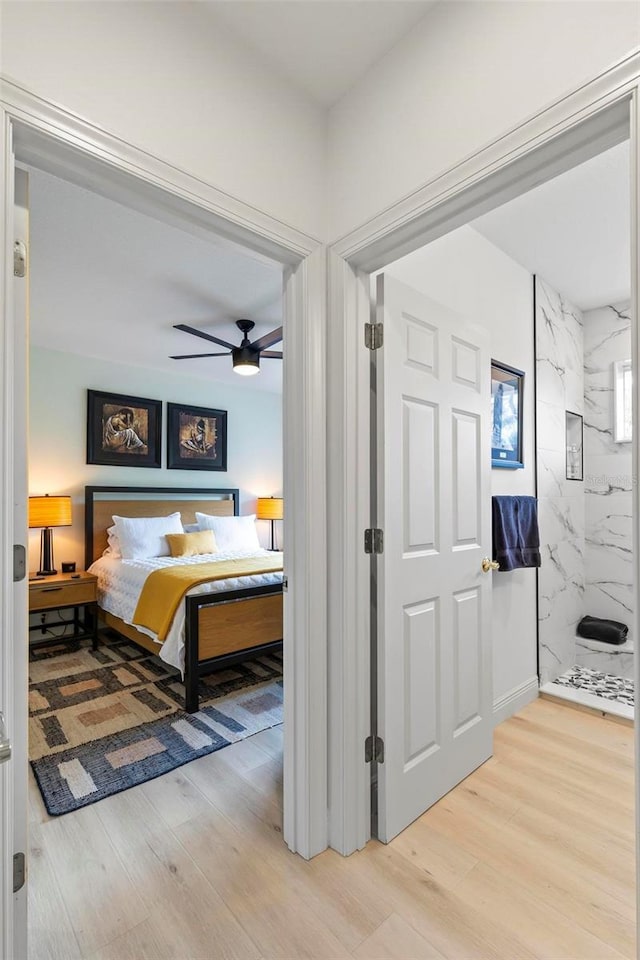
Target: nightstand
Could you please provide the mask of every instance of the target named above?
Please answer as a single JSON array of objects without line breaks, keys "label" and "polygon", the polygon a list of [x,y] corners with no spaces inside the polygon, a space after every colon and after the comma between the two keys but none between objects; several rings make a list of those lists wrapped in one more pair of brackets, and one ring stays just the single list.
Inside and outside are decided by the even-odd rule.
[{"label": "nightstand", "polygon": [[[97,577],[84,571],[80,571],[75,574],[61,573],[45,577],[39,577],[35,574],[29,574],[29,613],[33,614],[55,611],[69,610],[72,615],[65,619],[63,614],[60,620],[49,625],[52,627],[73,626],[73,633],[57,637],[30,641],[30,646],[36,647],[65,642],[75,642],[90,637],[93,649],[98,647],[98,636]],[[34,624],[29,627],[30,633],[41,630],[41,624]],[[84,610],[84,617],[80,618],[80,608]]]}]

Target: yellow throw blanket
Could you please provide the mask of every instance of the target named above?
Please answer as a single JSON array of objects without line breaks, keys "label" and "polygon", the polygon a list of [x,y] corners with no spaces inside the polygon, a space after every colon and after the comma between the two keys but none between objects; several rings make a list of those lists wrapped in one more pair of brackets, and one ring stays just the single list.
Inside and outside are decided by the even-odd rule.
[{"label": "yellow throw blanket", "polygon": [[225,561],[210,561],[200,564],[184,564],[165,568],[154,571],[147,577],[137,604],[133,620],[134,624],[145,627],[155,633],[160,641],[164,641],[176,611],[183,597],[192,587],[210,581],[275,572],[283,569],[281,553],[268,557],[250,557]]}]

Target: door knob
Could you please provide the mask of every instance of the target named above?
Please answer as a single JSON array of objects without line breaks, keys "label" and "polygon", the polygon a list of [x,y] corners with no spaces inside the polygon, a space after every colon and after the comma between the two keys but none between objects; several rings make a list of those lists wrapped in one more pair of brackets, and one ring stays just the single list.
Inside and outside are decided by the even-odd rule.
[{"label": "door knob", "polygon": [[493,561],[487,557],[482,559],[481,565],[483,573],[487,573],[492,570],[498,570],[500,567],[499,562]]}]

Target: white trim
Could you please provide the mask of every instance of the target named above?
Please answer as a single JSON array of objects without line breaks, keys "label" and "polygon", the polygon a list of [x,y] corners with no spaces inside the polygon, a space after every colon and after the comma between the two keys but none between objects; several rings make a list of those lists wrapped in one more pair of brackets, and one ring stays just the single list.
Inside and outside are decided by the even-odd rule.
[{"label": "white trim", "polygon": [[[639,271],[640,247],[640,83],[635,89],[630,111],[631,129],[630,169],[631,215],[631,351],[633,370],[632,382],[633,422],[632,452],[633,476],[638,477],[640,465],[640,431],[637,427],[640,422],[640,275]],[[633,543],[633,609],[630,628],[635,645],[640,623],[640,513],[638,509],[638,497],[635,495],[632,521]],[[635,777],[636,871],[636,924],[640,916],[640,737],[638,733],[638,722],[635,718],[634,759]],[[640,690],[640,656],[634,658],[634,682],[636,691]]]},{"label": "white trim", "polygon": [[[337,254],[362,270],[373,272],[469,220],[469,209],[476,216],[584,160],[619,142],[621,118],[628,129],[628,108],[623,106],[633,92],[640,74],[640,51],[639,47],[591,81],[561,98],[379,213],[364,224],[329,245]],[[570,133],[570,141],[564,140],[560,150],[557,145],[558,137]],[[617,104],[621,106],[619,111],[610,111]]]},{"label": "white trim", "polygon": [[[88,186],[106,182],[128,192],[129,200],[134,194],[145,196],[144,188],[154,189],[151,201],[156,205],[162,203],[179,212],[181,218],[199,220],[203,227],[288,265],[293,265],[308,255],[321,244],[319,240],[224,192],[174,165],[115,136],[84,118],[27,90],[9,77],[0,74],[0,101],[8,111],[16,128],[15,150],[25,161],[43,165],[51,172],[58,170],[72,171]],[[158,188],[166,193],[159,196]],[[189,210],[186,203],[195,205]]]},{"label": "white trim", "polygon": [[[358,230],[334,246],[335,252],[346,251],[347,258],[353,266],[372,272],[413,251],[419,247],[513,199],[524,192],[617,144],[627,138],[629,87],[617,92],[606,108],[600,107],[592,116],[581,111],[580,121],[568,116],[561,129],[548,129],[536,122],[539,132],[530,136],[520,150],[513,149],[498,159],[496,146],[491,145],[455,168],[459,180],[450,172],[424,186],[415,198],[418,204],[416,217],[410,218],[400,209],[402,202],[377,216],[371,223],[372,241],[363,245],[363,235]],[[562,147],[556,142],[562,136]]]},{"label": "white trim", "polygon": [[326,315],[326,266],[324,250],[318,250],[285,276],[284,315],[287,361],[284,367],[284,434],[287,439],[284,474],[284,490],[287,521],[284,526],[284,552],[289,589],[285,596],[285,627],[284,688],[285,694],[284,757],[285,807],[294,813],[284,825],[285,839],[291,849],[309,859],[328,847],[327,801],[327,686],[326,449],[325,393]]},{"label": "white trim", "polygon": [[[559,100],[333,244],[329,252],[329,290],[345,290],[345,263],[354,271],[373,272],[529,188],[620,141],[628,132],[629,102],[637,110],[636,92],[640,71],[640,51],[636,50],[599,76]],[[359,678],[352,665],[366,663],[369,643],[363,633],[345,629],[355,622],[365,589],[360,580],[360,568],[345,566],[344,557],[349,555],[351,530],[335,526],[329,546],[329,568],[341,582],[340,595],[329,595],[329,624],[343,624],[342,636],[330,636],[329,645],[341,643],[342,663],[351,665],[349,676],[344,678],[342,716],[357,712],[350,741],[343,744],[343,775],[361,764],[360,730],[367,726],[366,676]],[[329,424],[332,450],[357,450],[356,485],[367,484],[371,466],[364,450],[358,449],[358,417],[333,415]],[[354,295],[332,297],[329,329],[333,332],[352,330],[359,321],[359,309]],[[343,794],[342,823],[358,823],[369,802],[367,780],[353,782],[350,792]],[[635,252],[632,265],[634,298],[636,294],[639,245],[636,190],[634,197]],[[363,410],[368,408],[368,383],[358,387],[357,406]],[[340,371],[331,364],[330,376],[340,383]],[[345,484],[343,501],[348,504],[352,488]],[[634,437],[636,472],[640,471],[636,441]],[[353,357],[349,368],[353,377],[358,365]],[[634,395],[637,404],[638,378],[634,376]],[[640,160],[636,159],[636,175],[640,183]],[[640,819],[640,787],[636,805]],[[637,308],[634,301],[634,323],[637,328]],[[638,686],[640,690],[640,661],[638,657]],[[638,356],[638,343],[634,342],[634,357]],[[343,515],[337,503],[331,506]],[[636,766],[640,771],[640,751]]]},{"label": "white trim", "polygon": [[[28,175],[22,170],[15,170],[15,195],[13,207],[13,237],[24,242],[27,249],[26,278],[12,278],[13,296],[13,348],[12,355],[13,389],[11,420],[14,432],[15,443],[11,451],[13,480],[12,506],[13,510],[12,541],[26,545],[27,525],[28,452],[27,447],[28,425],[28,406],[23,402],[22,393],[28,380],[28,297],[30,266],[29,211],[29,192]],[[14,660],[10,676],[12,684],[11,699],[11,713],[13,720],[11,739],[15,761],[12,765],[13,791],[13,852],[28,852],[28,826],[27,819],[28,797],[28,705],[26,697],[19,695],[28,688],[28,652],[26,644],[14,644]],[[27,956],[27,890],[25,886],[13,896],[13,957]],[[26,637],[28,630],[28,583],[26,576],[22,580],[13,584],[13,596],[10,637]]]},{"label": "white trim", "polygon": [[[0,287],[0,330],[1,344],[0,423],[3,427],[0,444],[0,573],[0,652],[5,670],[0,670],[1,695],[0,706],[4,710],[8,736],[12,737],[14,727],[13,706],[14,645],[13,624],[13,584],[10,564],[12,555],[14,520],[13,511],[13,432],[4,425],[12,423],[14,384],[13,358],[14,328],[13,283],[12,255],[7,254],[13,243],[13,181],[14,173],[11,125],[6,122],[2,122],[2,161],[6,174],[3,186],[0,216],[2,235],[1,242],[5,255],[3,261],[3,281]],[[2,960],[8,960],[16,955],[16,947],[23,942],[26,931],[17,929],[19,918],[14,919],[12,882],[13,832],[14,758],[8,762],[0,765],[0,810],[2,814],[0,825],[0,871],[0,888],[2,897],[0,917]]]},{"label": "white trim", "polygon": [[330,845],[346,856],[363,847],[370,837],[369,770],[364,758],[364,742],[369,733],[370,691],[368,681],[370,674],[370,558],[363,553],[364,530],[370,523],[370,484],[361,481],[363,465],[369,463],[369,402],[370,355],[364,344],[364,325],[370,318],[369,276],[356,272],[344,260],[336,259],[330,274],[329,294],[330,300],[328,350],[328,362],[331,373],[331,387],[327,397],[327,418],[330,453],[328,460],[329,615],[328,644],[330,690],[329,773]]},{"label": "white trim", "polygon": [[[285,321],[288,325],[284,396],[287,444],[284,453],[285,495],[287,499],[287,564],[292,586],[286,605],[287,676],[295,678],[284,697],[290,733],[285,740],[286,789],[284,799],[284,836],[291,849],[309,858],[327,847],[326,581],[325,520],[326,511],[325,418],[325,305],[326,273],[324,252],[318,241],[119,138],[60,107],[34,95],[6,78],[0,83],[1,118],[6,137],[14,136],[20,159],[43,161],[98,189],[147,204],[162,204],[170,215],[183,217],[204,230],[216,232],[290,268],[285,271]],[[13,446],[12,422],[5,398],[12,392],[11,352],[6,351],[7,335],[5,331],[5,366],[1,408],[0,491],[4,520],[0,534],[0,608],[3,619],[1,663],[11,663],[11,599],[9,569],[12,503],[8,453]],[[11,249],[9,202],[13,186],[9,181],[10,164],[4,163],[3,218],[5,269],[9,265]],[[6,292],[2,317],[10,324]]]},{"label": "white trim", "polygon": [[496,726],[520,710],[530,702],[538,698],[539,684],[538,677],[534,676],[513,688],[505,694],[500,697],[495,699],[493,703],[493,712],[494,726]]}]

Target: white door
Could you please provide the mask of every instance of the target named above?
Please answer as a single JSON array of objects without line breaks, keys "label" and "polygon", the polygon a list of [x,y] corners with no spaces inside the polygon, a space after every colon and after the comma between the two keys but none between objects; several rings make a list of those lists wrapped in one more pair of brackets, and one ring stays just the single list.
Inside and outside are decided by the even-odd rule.
[{"label": "white door", "polygon": [[378,597],[378,735],[384,740],[384,761],[378,765],[378,837],[386,843],[492,754],[492,656],[490,630],[491,573],[482,571],[482,559],[491,557],[490,431],[490,358],[487,333],[386,275],[377,277],[377,321],[384,324],[384,344],[376,353],[378,448],[377,526],[383,529],[383,552],[377,559]]},{"label": "white door", "polygon": [[[27,356],[28,258],[27,252],[24,276],[9,267],[13,325],[4,332],[5,374],[1,459],[5,465],[2,480],[2,546],[4,557],[1,591],[4,600],[2,612],[0,707],[5,719],[6,735],[11,744],[11,756],[0,768],[2,780],[2,917],[2,960],[27,960],[27,906],[26,883],[14,890],[14,858],[27,853],[27,579],[14,579],[13,545],[27,545],[27,473],[28,397]],[[28,251],[28,180],[25,171],[15,171],[15,202],[12,220],[13,238],[23,245],[20,250]]]}]

